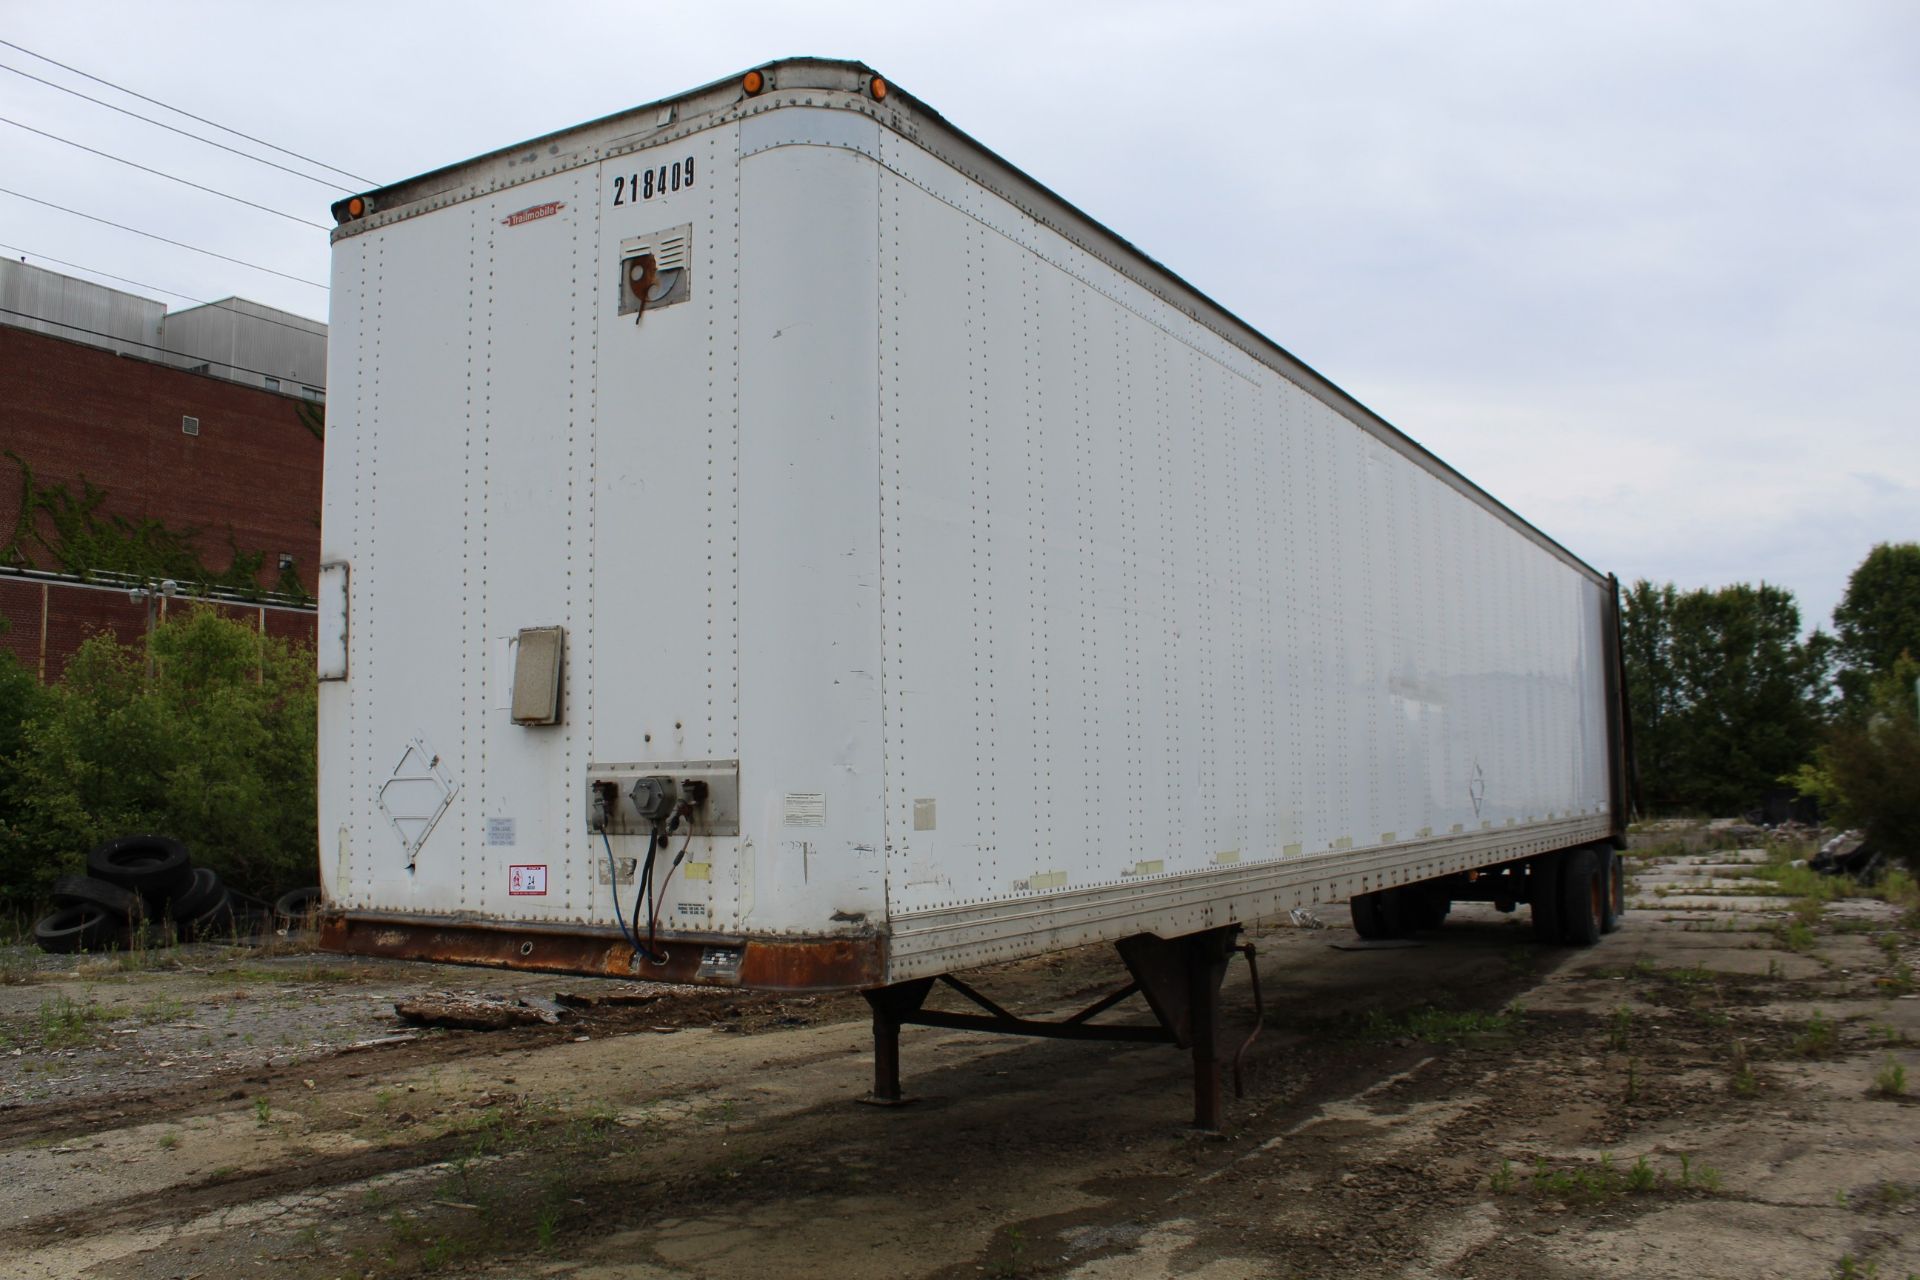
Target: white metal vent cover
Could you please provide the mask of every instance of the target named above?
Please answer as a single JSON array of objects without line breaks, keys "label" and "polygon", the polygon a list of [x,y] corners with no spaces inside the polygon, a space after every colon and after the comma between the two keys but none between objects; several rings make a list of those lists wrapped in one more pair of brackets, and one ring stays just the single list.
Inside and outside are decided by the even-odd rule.
[{"label": "white metal vent cover", "polygon": [[182,415],[181,426],[183,434],[190,436],[198,436],[200,432],[200,423],[198,417]]},{"label": "white metal vent cover", "polygon": [[[622,240],[619,269],[619,315],[651,310],[685,301],[690,295],[691,257],[691,226],[689,222],[680,226]],[[654,282],[648,290],[643,309],[635,284],[638,260],[650,256],[654,259]]]},{"label": "white metal vent cover", "polygon": [[379,805],[402,842],[410,871],[414,869],[419,850],[451,803],[458,789],[441,768],[440,758],[416,737],[408,746],[378,795]]}]

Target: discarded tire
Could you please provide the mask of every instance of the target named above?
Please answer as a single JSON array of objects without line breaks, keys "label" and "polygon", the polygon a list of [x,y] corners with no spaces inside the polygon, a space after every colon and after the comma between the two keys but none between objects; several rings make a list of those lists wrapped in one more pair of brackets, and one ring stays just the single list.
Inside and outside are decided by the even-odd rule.
[{"label": "discarded tire", "polygon": [[318,885],[291,890],[276,899],[273,908],[273,914],[277,927],[299,927],[305,924],[309,915],[323,902],[323,891]]},{"label": "discarded tire", "polygon": [[194,940],[230,934],[236,931],[236,919],[230,892],[223,884],[217,887],[217,896],[203,911],[193,917],[176,919],[175,926],[181,939]]},{"label": "discarded tire", "polygon": [[187,848],[177,840],[155,834],[136,834],[109,841],[94,849],[86,859],[90,876],[139,892],[151,907],[160,908],[170,898],[188,887],[192,878],[192,869]]},{"label": "discarded tire", "polygon": [[82,876],[65,876],[55,881],[51,897],[56,907],[74,907],[92,904],[123,923],[144,915],[143,899],[137,893],[97,878]]},{"label": "discarded tire", "polygon": [[193,867],[187,887],[170,898],[166,905],[166,915],[177,924],[198,918],[228,899],[228,891],[215,872],[208,867]]},{"label": "discarded tire", "polygon": [[86,950],[102,950],[119,942],[125,934],[126,921],[94,903],[84,902],[76,905],[60,907],[37,922],[34,927],[34,941],[44,952],[71,953]]}]

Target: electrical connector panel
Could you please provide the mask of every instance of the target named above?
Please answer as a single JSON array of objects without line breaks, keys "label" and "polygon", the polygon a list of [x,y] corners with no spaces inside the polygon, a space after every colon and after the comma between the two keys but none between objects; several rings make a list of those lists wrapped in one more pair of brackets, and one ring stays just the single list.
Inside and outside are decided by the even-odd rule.
[{"label": "electrical connector panel", "polygon": [[646,834],[654,820],[642,814],[643,798],[658,791],[662,783],[670,784],[678,805],[696,836],[738,836],[740,829],[738,761],[687,761],[683,762],[589,764],[585,782],[586,821],[589,830],[614,835]]}]

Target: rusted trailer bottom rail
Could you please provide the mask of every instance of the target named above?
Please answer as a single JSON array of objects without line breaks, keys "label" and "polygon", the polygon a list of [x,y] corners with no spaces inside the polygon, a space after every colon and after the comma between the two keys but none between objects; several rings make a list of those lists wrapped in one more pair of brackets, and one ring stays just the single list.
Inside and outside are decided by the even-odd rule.
[{"label": "rusted trailer bottom rail", "polygon": [[662,982],[697,983],[799,993],[854,990],[876,986],[885,979],[885,942],[879,935],[778,939],[678,933],[662,938],[660,963],[639,957],[617,929],[519,922],[508,924],[373,912],[334,912],[321,919],[319,944],[323,950],[378,957]]}]

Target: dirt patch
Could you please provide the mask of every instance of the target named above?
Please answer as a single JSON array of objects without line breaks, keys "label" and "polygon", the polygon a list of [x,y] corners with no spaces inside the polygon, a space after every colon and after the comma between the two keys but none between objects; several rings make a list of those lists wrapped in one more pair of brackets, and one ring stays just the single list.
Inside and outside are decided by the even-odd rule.
[{"label": "dirt patch", "polygon": [[[1469,906],[1416,949],[1336,952],[1327,933],[1279,926],[1259,933],[1268,1016],[1225,1135],[1189,1131],[1186,1059],[1164,1046],[1015,1041],[913,1027],[902,1040],[910,1106],[856,1106],[871,1072],[864,1003],[856,997],[786,1000],[682,988],[576,1006],[557,1024],[404,1034],[393,1001],[435,991],[590,1001],[612,985],[294,956],[249,960],[258,973],[59,974],[0,990],[0,1021],[15,1041],[0,1060],[0,1174],[12,1191],[0,1238],[0,1272],[30,1276],[222,1276],[270,1267],[281,1276],[848,1277],[1105,1277],[1822,1275],[1920,1270],[1920,1111],[1888,1084],[1893,1066],[1920,1076],[1920,1004],[1887,981],[1915,952],[1896,915],[1832,906],[1810,926],[1811,949],[1784,948],[1774,928],[1790,915],[1734,892],[1676,916],[1642,891],[1624,930],[1586,953],[1534,947],[1520,919]],[[1024,1011],[1068,1010],[1124,978],[1110,951],[1088,948],[969,974],[971,983]],[[62,999],[110,1011],[46,1044],[42,1002]],[[1708,863],[1636,859],[1645,884],[1716,880]],[[1243,973],[1228,991],[1235,1040],[1251,1014]]]}]

